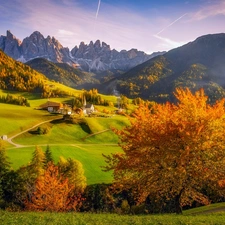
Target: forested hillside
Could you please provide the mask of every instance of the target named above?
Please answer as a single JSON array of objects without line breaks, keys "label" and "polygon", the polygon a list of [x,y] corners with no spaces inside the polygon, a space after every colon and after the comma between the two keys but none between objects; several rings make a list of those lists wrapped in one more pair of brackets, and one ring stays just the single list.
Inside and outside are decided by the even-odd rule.
[{"label": "forested hillside", "polygon": [[36,58],[26,63],[27,65],[45,75],[48,79],[56,81],[64,84],[71,87],[75,87],[84,83],[99,83],[99,81],[94,78],[93,79],[93,74],[85,72],[81,70],[75,68],[65,63],[57,63],[51,62],[46,59],[42,58]]},{"label": "forested hillside", "polygon": [[176,49],[170,51],[162,56],[156,57],[132,69],[111,82],[108,82],[108,87],[116,88],[119,92],[130,97],[136,97],[138,96],[143,98],[163,102],[168,101],[174,101],[173,93],[177,87],[189,87],[193,92],[203,87],[209,98],[209,102],[214,102],[218,99],[225,96],[225,84],[224,80],[225,74],[225,50],[225,34],[215,34],[211,35],[208,35],[197,38],[196,40]]},{"label": "forested hillside", "polygon": [[0,89],[12,91],[17,91],[30,92],[40,94],[40,96],[45,98],[50,97],[52,97],[68,95],[68,93],[58,88],[53,88],[51,87],[55,85],[50,84],[48,78],[42,74],[38,72],[26,65],[20,62],[16,61],[8,56],[0,50]]}]

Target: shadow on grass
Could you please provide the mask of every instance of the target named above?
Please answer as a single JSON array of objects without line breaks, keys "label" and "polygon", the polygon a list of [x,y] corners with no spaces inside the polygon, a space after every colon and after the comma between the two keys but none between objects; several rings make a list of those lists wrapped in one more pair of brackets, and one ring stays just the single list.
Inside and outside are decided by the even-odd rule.
[{"label": "shadow on grass", "polygon": [[86,123],[81,123],[79,124],[83,131],[89,134],[91,134],[91,131],[89,127]]}]

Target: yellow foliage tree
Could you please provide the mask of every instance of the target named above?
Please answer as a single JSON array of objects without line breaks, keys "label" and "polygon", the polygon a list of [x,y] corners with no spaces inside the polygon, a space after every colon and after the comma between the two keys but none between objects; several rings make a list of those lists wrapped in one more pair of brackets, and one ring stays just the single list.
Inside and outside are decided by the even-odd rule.
[{"label": "yellow foliage tree", "polygon": [[120,145],[125,153],[113,154],[105,157],[108,164],[105,168],[106,171],[113,170],[115,186],[118,190],[132,189],[139,202],[143,202],[147,196],[152,196],[175,201],[175,209],[177,213],[181,213],[183,205],[190,204],[193,200],[206,204],[208,200],[207,196],[203,195],[201,189],[206,185],[212,185],[217,186],[219,180],[223,180],[225,176],[225,119],[224,100],[220,100],[216,104],[212,105],[207,104],[207,97],[202,89],[193,94],[188,89],[176,89],[175,95],[177,99],[177,104],[165,103],[167,104],[155,104],[150,110],[145,106],[140,106],[138,110],[134,113],[134,118],[130,118],[131,126],[120,131],[115,130],[121,141]]}]

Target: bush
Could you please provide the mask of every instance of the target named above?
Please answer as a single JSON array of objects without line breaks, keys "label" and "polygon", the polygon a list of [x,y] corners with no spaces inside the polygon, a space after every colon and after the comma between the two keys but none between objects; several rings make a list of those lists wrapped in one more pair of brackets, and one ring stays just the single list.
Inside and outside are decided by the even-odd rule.
[{"label": "bush", "polygon": [[41,135],[46,134],[48,134],[49,133],[51,128],[48,126],[44,126],[42,127],[38,127],[37,130],[37,134]]}]

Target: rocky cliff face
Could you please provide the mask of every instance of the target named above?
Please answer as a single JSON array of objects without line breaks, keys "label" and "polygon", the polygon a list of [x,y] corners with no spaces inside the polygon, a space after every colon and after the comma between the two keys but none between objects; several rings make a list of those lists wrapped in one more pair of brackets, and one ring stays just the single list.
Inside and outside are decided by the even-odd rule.
[{"label": "rocky cliff face", "polygon": [[6,54],[19,61],[26,62],[32,59],[37,58],[45,58],[53,62],[67,63],[71,65],[75,64],[85,71],[92,71],[96,72],[108,70],[119,70],[126,71],[135,66],[144,62],[158,54],[164,54],[162,53],[156,53],[152,55],[148,55],[136,49],[132,49],[128,51],[124,50],[119,52],[115,50],[116,49],[111,50],[110,46],[103,42],[102,43],[98,40],[94,43],[91,41],[88,46],[83,42],[80,43],[79,47],[75,46],[70,53],[68,48],[63,47],[54,37],[47,36],[49,37],[45,38],[40,32],[36,31],[26,38],[21,42],[8,30],[6,36],[0,36],[0,47]]},{"label": "rocky cliff face", "polygon": [[0,48],[8,55],[16,59],[20,57],[21,53],[20,49],[21,41],[17,39],[16,38],[10,31],[7,31],[7,32],[6,36],[0,36]]},{"label": "rocky cliff face", "polygon": [[6,54],[15,59],[19,61],[26,62],[32,59],[37,58],[45,58],[51,61],[56,62],[62,62],[71,63],[71,59],[69,55],[69,49],[64,47],[53,37],[48,36],[46,39],[40,32],[36,31],[22,41],[22,42],[17,39],[16,38],[10,31],[7,31],[7,35],[5,36],[0,36],[0,47]]},{"label": "rocky cliff face", "polygon": [[132,49],[128,51],[124,50],[119,52],[115,50],[116,49],[111,50],[110,46],[103,42],[102,43],[98,40],[94,44],[92,41],[87,45],[82,42],[80,43],[79,47],[74,47],[71,52],[73,58],[80,66],[86,70],[92,71],[117,70],[121,70],[125,71],[135,66],[144,62],[153,57],[153,55],[148,55],[143,52],[139,51],[136,49]]}]

